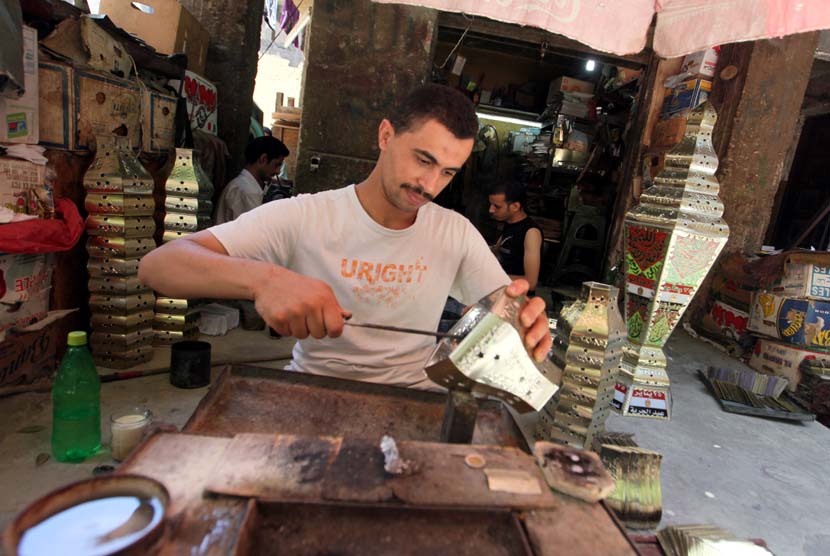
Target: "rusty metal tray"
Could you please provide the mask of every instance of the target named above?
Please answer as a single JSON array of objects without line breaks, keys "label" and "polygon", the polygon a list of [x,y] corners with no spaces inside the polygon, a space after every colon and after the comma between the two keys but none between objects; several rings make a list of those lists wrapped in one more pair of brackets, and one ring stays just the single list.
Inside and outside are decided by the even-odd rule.
[{"label": "rusty metal tray", "polygon": [[344,556],[371,554],[378,555],[412,556],[421,554],[463,556],[533,556],[521,522],[514,513],[503,511],[443,509],[314,503],[264,503],[250,502],[235,554],[241,556],[264,554],[302,556],[329,554]]},{"label": "rusty metal tray", "polygon": [[[239,365],[226,368],[201,402],[185,426],[183,432],[221,436],[231,436],[241,433],[277,433],[304,436],[351,436],[377,440],[386,433],[398,440],[439,441],[446,399],[444,394],[278,370]],[[493,400],[481,401],[472,443],[516,447],[529,452],[526,442],[511,414],[501,402]]]}]

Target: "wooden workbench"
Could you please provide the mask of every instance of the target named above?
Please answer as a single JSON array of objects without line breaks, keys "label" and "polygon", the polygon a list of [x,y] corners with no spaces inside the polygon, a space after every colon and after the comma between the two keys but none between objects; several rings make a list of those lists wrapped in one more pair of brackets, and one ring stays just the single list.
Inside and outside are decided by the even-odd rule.
[{"label": "wooden workbench", "polygon": [[[320,401],[338,391],[330,388],[341,381],[270,371],[273,382],[253,369],[228,370],[195,412],[184,433],[162,433],[149,438],[121,467],[118,473],[136,473],[157,479],[169,489],[171,500],[166,528],[149,553],[155,555],[191,555],[322,554],[336,548],[338,554],[495,554],[552,555],[637,554],[636,550],[608,509],[603,504],[589,504],[548,490],[531,456],[516,446],[438,444],[410,435],[430,437],[432,428],[428,423],[433,404],[443,408],[443,395],[354,383],[340,390],[340,408],[332,413]],[[376,419],[396,432],[401,456],[418,462],[417,471],[407,477],[384,474],[378,435],[352,435],[354,422],[365,426],[384,404],[401,408],[400,413],[421,424],[415,428]],[[294,403],[311,396],[319,403],[305,406],[301,436],[292,431],[298,424],[281,422],[293,409],[249,414],[247,430],[230,430],[229,411],[239,424],[245,411],[265,402],[277,405],[290,398],[268,398],[269,389],[292,390]],[[510,494],[488,488],[487,469],[507,469],[539,483],[538,493]],[[486,458],[485,470],[463,465],[463,455],[472,452]],[[344,422],[342,413],[351,411],[355,419]],[[326,428],[315,434],[308,422]],[[434,430],[440,431],[440,412]],[[340,428],[331,419],[342,419]]]}]

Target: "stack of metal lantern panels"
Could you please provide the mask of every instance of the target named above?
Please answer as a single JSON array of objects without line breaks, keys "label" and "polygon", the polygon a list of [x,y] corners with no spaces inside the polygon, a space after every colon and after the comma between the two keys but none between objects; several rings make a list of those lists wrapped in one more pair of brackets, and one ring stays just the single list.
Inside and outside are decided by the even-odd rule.
[{"label": "stack of metal lantern panels", "polygon": [[152,356],[153,293],[139,282],[137,274],[140,258],[155,247],[153,236],[155,229],[154,219],[153,180],[131,149],[127,137],[98,137],[95,159],[83,177],[86,191],[85,207],[88,214],[86,221],[91,321],[92,332],[90,342],[94,359],[98,365],[111,368],[126,368],[150,360]]},{"label": "stack of metal lantern panels", "polygon": [[[172,171],[165,184],[165,209],[163,243],[167,243],[211,226],[211,222],[213,186],[197,162],[192,149],[176,149],[176,157]],[[167,344],[198,337],[198,314],[195,301],[190,300],[158,297],[155,302],[155,315],[153,324],[156,344]]]},{"label": "stack of metal lantern panels", "polygon": [[616,374],[620,364],[625,337],[625,325],[617,305],[618,288],[594,282],[585,282],[582,287],[580,298],[563,309],[557,324],[552,354],[554,362],[563,370],[563,379],[560,391],[541,411],[536,433],[539,438],[582,448],[590,446],[595,435],[603,431],[613,397]]}]

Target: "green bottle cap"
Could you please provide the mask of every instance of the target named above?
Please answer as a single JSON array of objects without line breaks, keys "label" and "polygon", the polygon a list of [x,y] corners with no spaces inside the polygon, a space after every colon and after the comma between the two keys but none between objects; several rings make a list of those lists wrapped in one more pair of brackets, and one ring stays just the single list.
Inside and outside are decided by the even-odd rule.
[{"label": "green bottle cap", "polygon": [[87,344],[87,333],[84,331],[73,331],[68,333],[67,344],[69,346],[81,346]]}]

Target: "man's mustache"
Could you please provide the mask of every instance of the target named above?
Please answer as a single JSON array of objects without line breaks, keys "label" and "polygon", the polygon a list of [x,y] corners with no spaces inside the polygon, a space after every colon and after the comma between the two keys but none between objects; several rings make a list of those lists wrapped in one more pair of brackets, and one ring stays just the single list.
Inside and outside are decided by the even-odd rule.
[{"label": "man's mustache", "polygon": [[425,199],[430,202],[434,201],[434,197],[430,194],[424,191],[422,187],[415,185],[406,184],[402,184],[400,188],[410,190],[421,196]]}]

